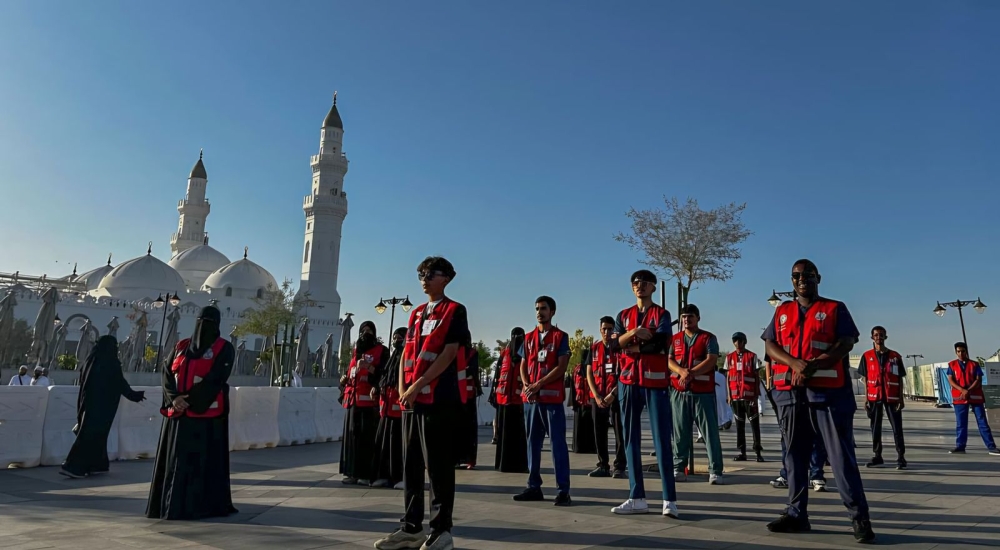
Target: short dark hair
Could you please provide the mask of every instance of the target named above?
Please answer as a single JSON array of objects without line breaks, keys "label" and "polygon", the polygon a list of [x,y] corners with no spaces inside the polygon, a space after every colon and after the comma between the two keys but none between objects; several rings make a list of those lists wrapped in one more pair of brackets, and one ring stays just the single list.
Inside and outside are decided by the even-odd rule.
[{"label": "short dark hair", "polygon": [[604,316],[600,318],[600,324],[605,324],[605,323],[613,325],[617,324],[614,318],[610,316]]},{"label": "short dark hair", "polygon": [[637,278],[643,281],[649,282],[655,284],[657,283],[657,279],[656,275],[652,272],[646,269],[642,269],[633,273],[630,279],[630,282],[634,282]]},{"label": "short dark hair", "polygon": [[417,267],[417,271],[439,271],[450,279],[454,279],[456,273],[454,267],[448,260],[443,257],[437,256],[429,256],[422,261]]},{"label": "short dark hair", "polygon": [[968,351],[968,347],[966,343],[964,342],[956,342],[953,347],[957,350],[961,348],[962,349],[966,349],[964,350]]},{"label": "short dark hair", "polygon": [[810,270],[815,273],[819,275],[819,270],[814,262],[808,259],[802,258],[793,263],[793,268],[797,265],[802,265],[804,270]]},{"label": "short dark hair", "polygon": [[694,304],[688,303],[681,311],[681,315],[687,314],[692,315],[698,316],[700,319],[700,311],[698,307]]},{"label": "short dark hair", "polygon": [[544,303],[548,305],[550,309],[554,312],[556,311],[556,303],[554,299],[548,296],[543,296],[538,297],[535,301],[535,304]]},{"label": "short dark hair", "polygon": [[871,329],[871,335],[874,335],[876,331],[877,331],[881,330],[882,332],[887,334],[887,331],[883,326],[877,325]]}]

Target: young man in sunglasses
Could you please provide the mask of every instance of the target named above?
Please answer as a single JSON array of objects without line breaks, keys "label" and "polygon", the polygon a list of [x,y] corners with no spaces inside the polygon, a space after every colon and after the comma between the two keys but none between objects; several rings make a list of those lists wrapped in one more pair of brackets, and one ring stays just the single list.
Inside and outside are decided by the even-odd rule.
[{"label": "young man in sunglasses", "polygon": [[[418,277],[429,302],[416,307],[411,313],[401,360],[399,382],[400,402],[403,408],[404,490],[405,513],[399,529],[374,543],[375,548],[382,550],[412,549],[433,550],[451,550],[454,546],[451,533],[455,494],[454,441],[467,391],[465,369],[467,353],[463,346],[471,340],[465,307],[445,296],[445,288],[453,279],[456,273],[451,263],[443,257],[428,257],[417,267]],[[430,478],[430,535],[425,534],[422,527],[424,515],[424,469]]]},{"label": "young man in sunglasses", "polygon": [[672,335],[670,313],[652,302],[652,295],[656,287],[657,277],[647,269],[634,272],[630,280],[637,304],[620,312],[616,321],[615,332],[618,336],[621,352],[619,358],[619,387],[629,483],[629,499],[612,509],[613,513],[623,515],[648,513],[642,470],[641,439],[641,417],[643,409],[648,407],[652,434],[661,479],[663,502],[662,514],[674,518],[679,516],[676,501],[675,481],[673,475],[671,435],[673,428],[670,395],[669,365],[666,350]]},{"label": "young man in sunglasses", "polygon": [[811,530],[808,514],[809,461],[816,437],[822,438],[843,502],[851,514],[855,539],[859,542],[872,542],[876,538],[871,526],[868,506],[853,447],[853,419],[856,409],[849,372],[848,355],[858,340],[859,332],[845,304],[819,296],[818,289],[821,279],[818,269],[812,261],[803,259],[793,263],[791,278],[797,297],[780,305],[762,337],[766,344],[766,352],[773,360],[774,396],[787,445],[786,465],[788,474],[789,502],[784,514],[766,526],[771,532],[798,533]]}]

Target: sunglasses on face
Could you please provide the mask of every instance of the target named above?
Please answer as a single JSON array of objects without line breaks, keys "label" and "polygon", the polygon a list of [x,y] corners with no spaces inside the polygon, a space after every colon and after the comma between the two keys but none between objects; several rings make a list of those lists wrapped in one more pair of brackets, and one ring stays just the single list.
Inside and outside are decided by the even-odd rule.
[{"label": "sunglasses on face", "polygon": [[811,272],[792,272],[791,277],[793,281],[799,281],[800,279],[804,279],[808,281],[815,280],[818,278],[818,274]]},{"label": "sunglasses on face", "polygon": [[635,287],[641,287],[647,284],[656,284],[652,282],[639,279],[636,279],[632,281],[632,286]]},{"label": "sunglasses on face", "polygon": [[436,271],[418,271],[418,280],[427,281],[431,280],[436,277],[440,275],[444,275],[443,272],[434,270]]}]

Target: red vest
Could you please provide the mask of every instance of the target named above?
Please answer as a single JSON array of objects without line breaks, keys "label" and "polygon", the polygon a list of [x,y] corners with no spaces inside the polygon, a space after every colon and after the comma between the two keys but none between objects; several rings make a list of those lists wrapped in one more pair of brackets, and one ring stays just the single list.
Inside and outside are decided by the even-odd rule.
[{"label": "red vest", "polygon": [[[708,344],[712,336],[710,332],[702,331],[698,332],[691,347],[687,347],[685,340],[685,331],[673,335],[671,350],[674,361],[688,369],[695,367],[708,356]],[[707,372],[693,376],[691,381],[687,386],[683,386],[680,381],[680,377],[675,373],[671,372],[670,379],[672,387],[678,391],[687,391],[698,394],[715,393],[715,379],[714,374],[716,369],[713,365],[712,369]]]},{"label": "red vest", "polygon": [[496,399],[498,405],[521,405],[523,402],[521,394],[522,389],[522,385],[520,377],[520,364],[513,364],[509,350],[505,347],[501,353],[499,360],[498,372],[496,384]]},{"label": "red vest", "polygon": [[575,401],[578,405],[583,406],[587,405],[592,397],[586,375],[587,370],[590,366],[581,364],[574,371],[574,377]]},{"label": "red vest", "polygon": [[348,408],[352,406],[363,407],[375,407],[377,403],[370,395],[373,388],[368,379],[375,369],[381,362],[383,353],[388,351],[383,345],[379,344],[362,354],[362,360],[369,365],[365,369],[358,364],[356,352],[352,353],[344,394],[343,407]]},{"label": "red vest", "polygon": [[[777,308],[774,319],[777,342],[792,357],[808,361],[816,358],[825,353],[836,344],[837,309],[839,302],[823,298],[818,298],[803,315],[800,315],[800,307],[796,301],[786,301]],[[845,383],[846,375],[842,360],[832,369],[818,370],[806,383],[807,387],[821,389],[842,387]],[[772,379],[776,390],[787,391],[791,389],[791,370],[789,366],[774,362],[772,369]]]},{"label": "red vest", "polygon": [[867,400],[870,402],[883,401],[887,403],[900,403],[902,394],[902,379],[901,372],[903,359],[896,351],[888,350],[888,365],[881,365],[878,360],[877,355],[874,349],[870,349],[863,354],[866,370],[865,374],[867,390]]},{"label": "red vest", "polygon": [[[568,338],[566,333],[552,326],[543,340],[537,328],[528,333],[525,338],[524,351],[527,362],[529,383],[535,383],[543,378],[554,369],[558,367],[559,360],[558,353],[564,338]],[[561,404],[565,398],[564,378],[560,377],[550,383],[541,387],[534,399],[543,404]]]},{"label": "red vest", "polygon": [[726,358],[727,375],[730,397],[734,400],[757,400],[759,389],[757,374],[757,355],[747,349],[742,355],[737,351],[730,353]]},{"label": "red vest", "polygon": [[[980,366],[974,361],[970,360],[966,362],[965,369],[962,369],[960,362],[958,360],[954,360],[949,363],[950,373],[956,382],[960,387],[968,389],[976,378],[975,370]],[[984,395],[981,384],[977,388],[968,392],[967,400],[961,398],[959,391],[953,388],[951,391],[954,404],[965,405],[975,405],[984,403]]]},{"label": "red vest", "polygon": [[[446,298],[435,306],[430,314],[424,315],[428,304],[423,304],[414,309],[409,320],[404,350],[404,383],[406,387],[410,386],[426,372],[444,349],[446,345],[445,341],[455,312],[460,304]],[[464,405],[467,399],[466,372],[467,355],[464,346],[460,346],[455,357],[458,387],[461,401]],[[429,404],[434,403],[434,392],[439,381],[436,377],[426,386],[422,388],[416,399],[416,403]]]},{"label": "red vest", "polygon": [[[181,340],[176,347],[176,355],[170,369],[175,379],[178,395],[183,395],[189,393],[194,385],[202,381],[207,376],[213,365],[215,357],[223,350],[226,341],[219,337],[207,352],[199,359],[187,359],[185,352],[189,345],[189,339]],[[202,413],[195,413],[189,408],[182,413],[176,411],[172,406],[161,408],[160,413],[170,418],[184,416],[192,418],[216,418],[223,415],[225,406],[223,391],[220,391],[216,396],[207,410]]]},{"label": "red vest", "polygon": [[[648,354],[628,353],[623,350],[620,356],[620,380],[623,384],[632,385],[637,384],[641,387],[662,389],[669,386],[669,371],[667,355],[662,353],[654,354]],[[620,317],[626,331],[642,326],[655,333],[661,318],[668,313],[660,306],[653,304],[646,311],[644,317],[640,316],[637,305],[620,312]]]},{"label": "red vest", "polygon": [[401,418],[401,406],[399,400],[398,388],[383,388],[380,397],[380,417],[385,418]]},{"label": "red vest", "polygon": [[617,385],[616,372],[619,356],[618,354],[608,350],[603,341],[599,340],[591,345],[591,363],[590,367],[592,372],[596,388],[601,398],[606,397]]}]

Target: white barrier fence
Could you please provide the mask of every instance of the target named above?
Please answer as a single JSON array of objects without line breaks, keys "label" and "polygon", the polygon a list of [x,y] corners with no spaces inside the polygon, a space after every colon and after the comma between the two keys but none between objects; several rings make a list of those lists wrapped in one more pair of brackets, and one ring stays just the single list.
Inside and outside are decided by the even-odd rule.
[{"label": "white barrier fence", "polygon": [[[230,450],[242,450],[340,440],[343,434],[344,410],[338,401],[339,388],[230,387]],[[71,429],[76,425],[78,386],[26,387],[0,386],[0,468],[62,464],[76,438]],[[155,455],[163,419],[159,411],[162,400],[161,387],[133,387],[146,393],[146,402],[135,403],[122,399],[108,439],[109,460],[149,458]]]}]

